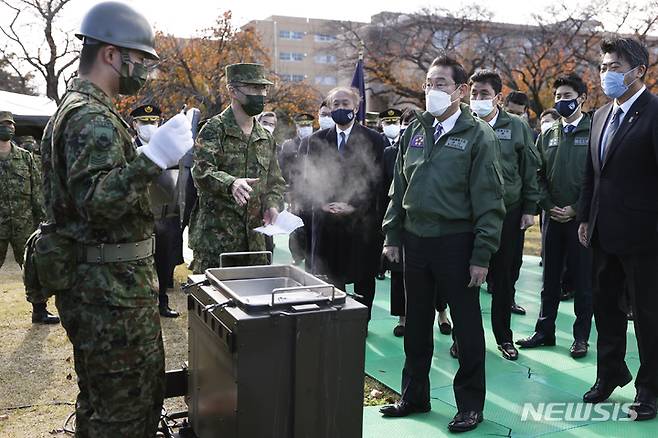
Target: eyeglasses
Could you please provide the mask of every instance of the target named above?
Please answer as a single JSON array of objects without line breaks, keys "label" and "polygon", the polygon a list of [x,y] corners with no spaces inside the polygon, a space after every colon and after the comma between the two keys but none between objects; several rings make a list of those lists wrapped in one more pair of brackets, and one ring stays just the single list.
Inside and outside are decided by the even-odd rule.
[{"label": "eyeglasses", "polygon": [[433,82],[428,80],[422,84],[422,89],[426,91],[433,89],[437,89],[444,90],[447,88],[451,86],[456,85],[456,83],[437,82]]}]

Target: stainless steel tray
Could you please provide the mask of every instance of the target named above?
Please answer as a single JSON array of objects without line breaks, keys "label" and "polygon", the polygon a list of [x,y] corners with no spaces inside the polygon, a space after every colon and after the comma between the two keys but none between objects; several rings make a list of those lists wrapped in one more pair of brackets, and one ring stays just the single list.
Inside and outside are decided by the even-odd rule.
[{"label": "stainless steel tray", "polygon": [[323,281],[297,267],[290,265],[263,265],[255,266],[216,268],[206,269],[205,274],[208,281],[224,295],[234,301],[236,305],[246,311],[260,311],[277,308],[279,309],[310,304],[344,304],[346,297],[346,293]]}]

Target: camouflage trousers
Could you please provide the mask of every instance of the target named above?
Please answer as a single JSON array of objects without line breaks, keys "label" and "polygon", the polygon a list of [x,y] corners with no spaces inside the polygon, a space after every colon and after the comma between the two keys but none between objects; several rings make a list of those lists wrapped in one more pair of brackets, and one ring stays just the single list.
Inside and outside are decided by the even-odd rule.
[{"label": "camouflage trousers", "polygon": [[4,263],[8,247],[10,245],[11,245],[14,258],[17,264],[22,267],[24,254],[25,244],[32,231],[24,230],[18,230],[20,231],[12,233],[7,239],[0,239],[0,268]]},{"label": "camouflage trousers", "polygon": [[114,438],[118,437],[151,438],[155,436],[164,398],[164,349],[157,305],[131,308],[82,303],[72,290],[56,294],[56,303],[62,323],[73,346],[75,370],[77,375],[79,390],[76,405],[76,438]]}]

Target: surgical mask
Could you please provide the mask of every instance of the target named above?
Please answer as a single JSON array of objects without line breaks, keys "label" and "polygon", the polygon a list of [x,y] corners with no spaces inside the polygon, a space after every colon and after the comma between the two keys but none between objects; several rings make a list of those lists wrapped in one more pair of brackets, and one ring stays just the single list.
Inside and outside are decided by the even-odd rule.
[{"label": "surgical mask", "polygon": [[242,108],[248,116],[255,116],[263,112],[264,107],[265,103],[265,95],[254,95],[242,93],[246,97],[247,101],[243,104],[241,103]]},{"label": "surgical mask", "polygon": [[544,133],[553,126],[554,122],[545,122],[541,124],[541,133]]},{"label": "surgical mask", "polygon": [[139,137],[144,143],[148,143],[153,134],[157,129],[157,126],[153,124],[146,124],[142,125],[137,125],[137,132]]},{"label": "surgical mask", "polygon": [[313,131],[313,130],[312,126],[301,126],[297,128],[297,133],[300,138],[305,138],[311,135]]},{"label": "surgical mask", "polygon": [[[124,95],[135,95],[145,84],[148,78],[148,69],[144,64],[131,61],[127,52],[122,50],[121,55],[122,62],[120,72],[112,65],[112,67],[119,75],[119,94]],[[129,73],[130,68],[129,67],[131,63],[133,66],[132,73]]]},{"label": "surgical mask", "polygon": [[270,134],[274,134],[273,133],[275,129],[273,126],[267,125],[260,125],[264,128],[263,129],[267,130]]},{"label": "surgical mask", "polygon": [[384,125],[383,128],[383,133],[390,139],[395,139],[399,136],[401,128],[399,124],[390,124],[388,125]]},{"label": "surgical mask", "polygon": [[444,92],[436,89],[431,89],[426,95],[426,110],[434,116],[438,117],[444,114],[447,109],[451,106],[453,102],[450,94]]},{"label": "surgical mask", "polygon": [[580,105],[576,99],[569,100],[561,100],[555,103],[554,109],[564,118],[567,118],[573,115],[577,110]]},{"label": "surgical mask", "polygon": [[480,117],[484,117],[490,114],[494,110],[494,106],[493,99],[486,99],[484,100],[471,100],[470,105],[472,111],[476,113]]},{"label": "surgical mask", "polygon": [[630,84],[626,85],[624,81],[626,75],[637,68],[637,66],[625,73],[607,71],[600,75],[601,84],[604,94],[610,98],[616,99],[622,96],[637,79],[637,78]]},{"label": "surgical mask", "polygon": [[0,141],[7,141],[11,140],[11,139],[15,133],[15,128],[12,126],[4,125],[0,125]]},{"label": "surgical mask", "polygon": [[335,126],[335,123],[331,116],[320,116],[319,119],[319,124],[321,129],[327,129],[331,128]]},{"label": "surgical mask", "polygon": [[332,111],[331,113],[331,117],[336,124],[341,126],[347,125],[353,121],[355,116],[354,110],[350,109],[339,108]]}]

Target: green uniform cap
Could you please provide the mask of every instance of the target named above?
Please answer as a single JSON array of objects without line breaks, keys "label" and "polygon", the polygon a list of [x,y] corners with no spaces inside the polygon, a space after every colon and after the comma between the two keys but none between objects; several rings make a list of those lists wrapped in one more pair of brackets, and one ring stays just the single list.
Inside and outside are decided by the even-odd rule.
[{"label": "green uniform cap", "polygon": [[15,124],[14,118],[12,113],[8,111],[0,111],[0,122],[4,122],[8,121]]},{"label": "green uniform cap", "polygon": [[266,78],[266,71],[263,65],[250,63],[240,63],[238,64],[233,64],[226,66],[226,75],[228,84],[237,82],[239,83],[262,85],[273,85],[273,83]]}]

